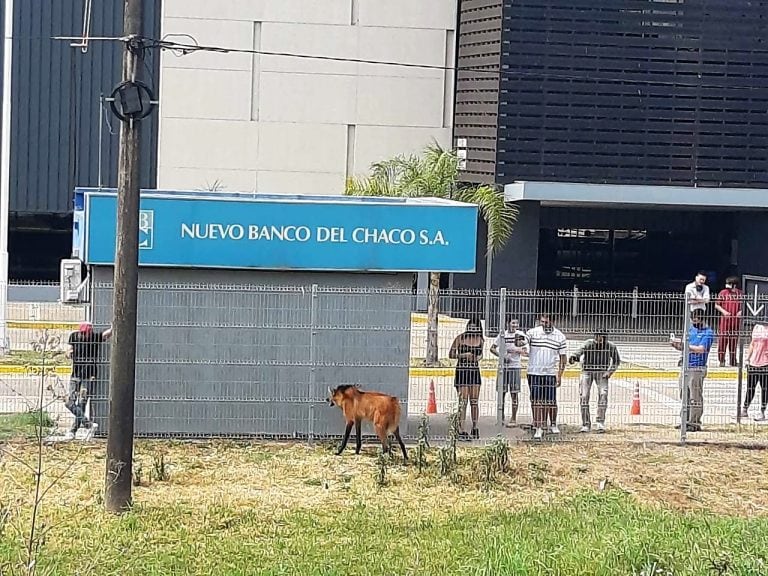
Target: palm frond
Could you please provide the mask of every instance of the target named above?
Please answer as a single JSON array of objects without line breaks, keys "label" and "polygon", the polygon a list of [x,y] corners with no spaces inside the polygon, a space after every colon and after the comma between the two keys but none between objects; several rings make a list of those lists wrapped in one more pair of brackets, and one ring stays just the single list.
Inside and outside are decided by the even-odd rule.
[{"label": "palm frond", "polygon": [[392,183],[386,180],[368,177],[362,177],[356,178],[352,177],[347,180],[344,193],[349,196],[401,196]]},{"label": "palm frond", "polygon": [[487,185],[481,185],[464,188],[458,191],[456,199],[465,202],[476,204],[479,209],[481,216],[487,224],[488,233],[487,248],[491,254],[495,254],[504,246],[511,236],[519,211],[517,206],[506,202],[502,191]]},{"label": "palm frond", "polygon": [[443,148],[436,140],[424,148],[421,155],[401,155],[371,164],[370,176],[351,178],[347,181],[345,193],[349,195],[364,196],[421,197],[452,198],[478,205],[481,214],[488,227],[488,249],[492,254],[502,248],[509,238],[517,218],[518,210],[515,205],[506,203],[502,192],[491,186],[470,186],[459,188],[457,182],[459,175],[459,162],[455,151]]}]

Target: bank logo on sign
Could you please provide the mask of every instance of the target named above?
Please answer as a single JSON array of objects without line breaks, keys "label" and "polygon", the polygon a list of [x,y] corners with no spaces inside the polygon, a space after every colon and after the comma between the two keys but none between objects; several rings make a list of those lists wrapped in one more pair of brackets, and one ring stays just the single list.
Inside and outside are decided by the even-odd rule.
[{"label": "bank logo on sign", "polygon": [[154,240],[154,210],[140,210],[139,215],[139,249],[149,250],[153,248]]}]

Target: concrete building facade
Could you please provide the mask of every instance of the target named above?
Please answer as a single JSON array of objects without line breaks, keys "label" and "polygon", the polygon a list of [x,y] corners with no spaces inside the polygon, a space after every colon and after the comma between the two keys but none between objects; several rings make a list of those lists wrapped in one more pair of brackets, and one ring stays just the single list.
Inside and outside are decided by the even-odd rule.
[{"label": "concrete building facade", "polygon": [[[453,114],[456,0],[312,0],[163,0],[162,33],[167,40],[242,50],[228,53],[200,52],[184,55],[165,51],[161,58],[160,125],[158,168],[158,189],[215,189],[277,193],[342,194],[346,177],[367,172],[371,163],[401,153],[415,152],[433,140],[450,146]],[[387,65],[382,62],[404,63],[412,66]]]}]

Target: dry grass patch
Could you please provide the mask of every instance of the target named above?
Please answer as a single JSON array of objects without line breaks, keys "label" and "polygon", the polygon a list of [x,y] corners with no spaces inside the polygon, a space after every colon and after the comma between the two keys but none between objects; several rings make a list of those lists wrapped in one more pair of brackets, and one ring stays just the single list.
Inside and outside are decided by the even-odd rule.
[{"label": "dry grass patch", "polygon": [[[348,452],[340,458],[332,454],[332,445],[309,446],[304,444],[225,442],[178,442],[138,441],[136,446],[135,471],[135,500],[144,506],[155,507],[225,501],[234,506],[247,505],[272,518],[293,510],[327,507],[342,508],[361,498],[382,509],[403,508],[448,514],[469,509],[517,510],[534,504],[556,501],[585,489],[599,489],[603,484],[626,491],[642,503],[684,510],[706,510],[729,515],[763,515],[768,513],[768,475],[762,473],[768,464],[768,451],[710,446],[685,447],[621,442],[562,443],[546,445],[511,445],[507,472],[496,474],[492,484],[483,481],[481,470],[481,448],[459,448],[458,478],[452,480],[438,476],[436,449],[428,451],[428,468],[420,475],[414,465],[404,466],[398,457],[387,466],[387,486],[381,489],[375,481],[377,472],[376,447],[366,446],[361,457]],[[52,492],[56,502],[97,502],[103,483],[103,445],[95,444],[84,449],[73,445],[44,448],[45,475],[50,478],[69,465],[73,466]],[[0,470],[0,479],[5,499],[25,499],[32,487],[33,476],[21,464],[5,457]],[[6,447],[19,459],[32,461],[34,446],[21,443]],[[155,472],[161,454],[167,480]]]}]

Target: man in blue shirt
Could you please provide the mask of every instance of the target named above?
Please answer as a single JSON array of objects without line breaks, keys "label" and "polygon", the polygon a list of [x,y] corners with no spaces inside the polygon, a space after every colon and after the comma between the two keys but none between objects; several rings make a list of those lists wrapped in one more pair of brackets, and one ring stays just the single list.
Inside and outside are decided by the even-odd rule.
[{"label": "man in blue shirt", "polygon": [[[704,321],[704,315],[702,310],[695,309],[691,311],[691,326],[688,333],[689,347],[689,356],[688,367],[685,371],[685,378],[684,385],[688,387],[689,404],[688,411],[688,421],[686,425],[687,431],[694,432],[701,430],[701,420],[703,413],[703,386],[707,371],[708,356],[714,341],[714,332]],[[670,343],[675,349],[683,351],[682,341],[674,339]]]}]

